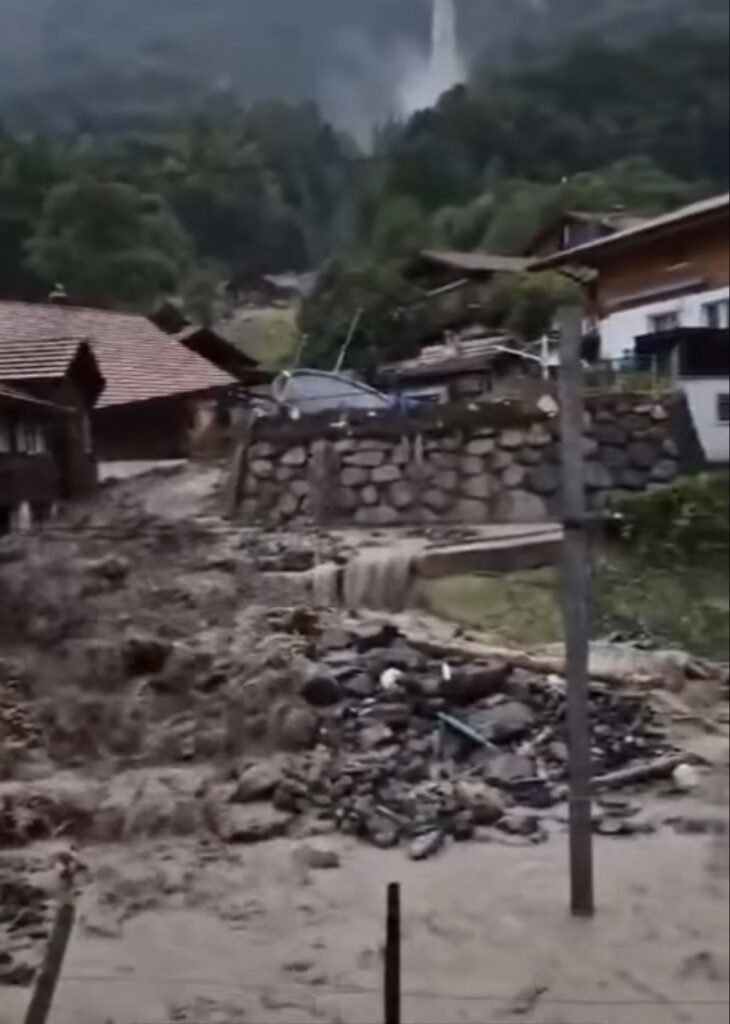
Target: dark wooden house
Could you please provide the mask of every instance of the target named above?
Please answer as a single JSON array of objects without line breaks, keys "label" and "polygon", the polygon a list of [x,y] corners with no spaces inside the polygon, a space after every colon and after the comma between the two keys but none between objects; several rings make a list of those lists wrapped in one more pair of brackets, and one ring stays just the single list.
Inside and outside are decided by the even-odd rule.
[{"label": "dark wooden house", "polygon": [[57,504],[74,497],[74,488],[78,481],[74,472],[74,459],[83,459],[83,449],[78,447],[79,431],[79,414],[0,383],[0,535],[19,525],[46,518]]},{"label": "dark wooden house", "polygon": [[56,303],[33,304],[0,302],[0,340],[25,341],[52,338],[82,338],[87,339],[107,385],[92,412],[93,445],[99,460],[151,460],[189,456],[199,414],[207,415],[209,406],[237,384],[235,378],[162,330],[145,317],[139,315],[74,307]]},{"label": "dark wooden house", "polygon": [[27,505],[38,513],[60,502],[82,497],[93,491],[97,480],[96,463],[91,441],[90,414],[104,388],[104,381],[91,347],[85,342],[74,339],[52,339],[18,342],[0,337],[0,372],[4,410],[0,424],[0,451],[6,458],[6,475],[0,486],[0,505],[5,509]]}]

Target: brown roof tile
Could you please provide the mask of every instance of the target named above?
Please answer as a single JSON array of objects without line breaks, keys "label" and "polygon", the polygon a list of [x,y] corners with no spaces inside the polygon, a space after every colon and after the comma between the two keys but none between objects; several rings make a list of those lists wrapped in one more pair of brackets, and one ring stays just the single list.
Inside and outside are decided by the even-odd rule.
[{"label": "brown roof tile", "polygon": [[[52,342],[61,350],[57,358],[62,360],[69,338],[89,340],[106,381],[106,388],[99,402],[99,408],[219,389],[234,384],[233,378],[188,349],[142,316],[59,305],[0,302],[0,353],[7,346],[14,351],[21,342],[51,346],[48,338],[65,340]],[[0,369],[0,377],[21,379]],[[30,363],[34,357],[29,349]]]}]

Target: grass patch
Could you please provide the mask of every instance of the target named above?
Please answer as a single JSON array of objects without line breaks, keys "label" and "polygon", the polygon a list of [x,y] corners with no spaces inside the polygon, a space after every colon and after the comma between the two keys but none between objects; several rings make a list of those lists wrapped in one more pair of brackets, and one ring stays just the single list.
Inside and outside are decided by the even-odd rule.
[{"label": "grass patch", "polygon": [[[647,636],[666,646],[678,646],[700,656],[726,661],[730,647],[728,572],[726,567],[709,568],[679,567],[673,570],[642,565],[610,552],[597,557],[593,585],[593,637],[598,638],[618,632],[631,636]],[[426,607],[436,615],[498,636],[509,643],[530,647],[563,640],[563,632],[559,572],[555,569],[540,569],[501,576],[459,576],[424,583],[422,595]]]},{"label": "grass patch", "polygon": [[242,351],[258,361],[263,367],[271,369],[283,369],[292,365],[298,348],[300,336],[297,324],[297,311],[295,307],[271,308],[247,310],[225,325],[225,336]]}]

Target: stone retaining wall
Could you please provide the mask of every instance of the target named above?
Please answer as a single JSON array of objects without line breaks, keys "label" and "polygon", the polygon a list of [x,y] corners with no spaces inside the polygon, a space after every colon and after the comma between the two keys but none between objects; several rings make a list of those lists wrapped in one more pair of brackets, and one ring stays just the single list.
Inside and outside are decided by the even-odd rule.
[{"label": "stone retaining wall", "polygon": [[[393,415],[336,422],[327,420],[259,421],[241,460],[240,511],[243,521],[293,527],[313,522],[381,526],[442,523],[537,522],[560,515],[560,442],[558,418],[508,403],[466,411],[462,409],[432,411],[416,418]],[[589,401],[584,437],[589,504],[594,510],[604,507],[611,492],[639,491],[674,480],[688,455],[683,428],[688,420],[685,400],[680,395],[654,400],[613,395]]]}]

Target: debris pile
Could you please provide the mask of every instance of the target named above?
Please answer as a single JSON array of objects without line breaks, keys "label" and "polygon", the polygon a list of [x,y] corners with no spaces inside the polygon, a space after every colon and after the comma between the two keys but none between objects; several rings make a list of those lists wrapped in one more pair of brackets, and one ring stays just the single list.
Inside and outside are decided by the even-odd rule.
[{"label": "debris pile", "polygon": [[38,953],[37,944],[47,939],[50,929],[50,917],[52,909],[48,895],[43,889],[31,883],[21,871],[6,865],[0,871],[0,985],[24,987],[32,983],[38,964]]},{"label": "debris pile", "polygon": [[[420,860],[436,851],[447,836],[468,841],[479,828],[493,826],[505,833],[543,838],[539,814],[564,800],[568,768],[565,681],[532,673],[503,662],[447,662],[410,642],[395,628],[388,625],[324,631],[313,639],[299,691],[320,718],[316,747],[281,766],[263,763],[248,768],[239,778],[231,800],[240,804],[270,798],[277,810],[294,815],[310,815],[327,825],[385,848],[408,841],[412,857]],[[591,688],[592,743],[595,773],[607,783],[640,779],[644,766],[660,765],[658,774],[668,774],[680,762],[644,698],[595,683]]]}]

